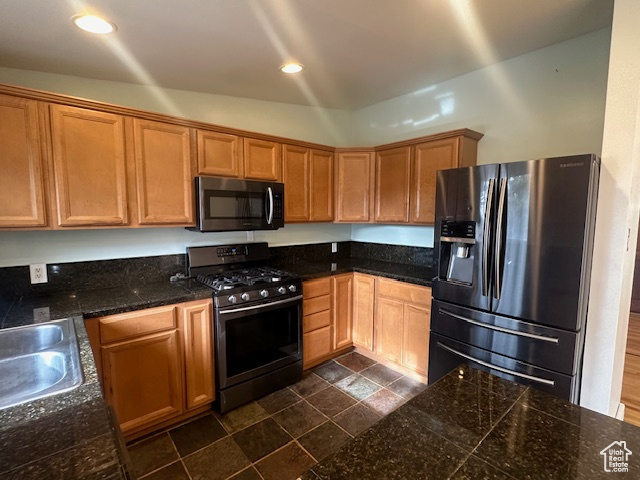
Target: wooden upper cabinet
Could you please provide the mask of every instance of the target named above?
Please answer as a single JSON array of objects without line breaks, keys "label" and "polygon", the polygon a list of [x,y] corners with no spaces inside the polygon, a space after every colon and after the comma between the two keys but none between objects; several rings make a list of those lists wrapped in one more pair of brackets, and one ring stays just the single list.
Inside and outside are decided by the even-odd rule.
[{"label": "wooden upper cabinet", "polygon": [[260,140],[249,138],[244,138],[244,178],[249,179],[275,181],[280,181],[281,177],[281,144],[272,141]]},{"label": "wooden upper cabinet", "polygon": [[372,198],[374,173],[373,164],[373,152],[339,152],[337,158],[335,187],[337,192],[337,201],[336,222],[364,223],[372,221]]},{"label": "wooden upper cabinet", "polygon": [[414,223],[435,224],[435,208],[436,174],[437,170],[453,168],[457,166],[458,162],[459,138],[450,138],[428,142],[415,146],[415,155],[413,169],[413,176],[411,188],[411,214],[410,221]]},{"label": "wooden upper cabinet", "polygon": [[406,223],[409,219],[409,198],[411,167],[411,146],[403,147],[380,151],[376,153],[375,175],[376,179],[375,196],[375,222],[399,222]]},{"label": "wooden upper cabinet", "polygon": [[191,409],[214,401],[214,384],[212,329],[213,322],[212,317],[212,300],[200,300],[188,303],[182,308],[182,327],[184,343],[186,382],[186,408]]},{"label": "wooden upper cabinet", "polygon": [[373,352],[374,340],[374,293],[375,277],[368,275],[355,273],[353,280],[353,344],[367,349]]},{"label": "wooden upper cabinet", "polygon": [[0,173],[0,227],[41,227],[46,225],[44,184],[40,137],[38,125],[38,102],[0,94]]},{"label": "wooden upper cabinet", "polygon": [[334,163],[334,158],[331,152],[316,150],[311,150],[310,200],[310,221],[315,222],[328,222],[333,221],[334,217],[333,207],[334,191],[333,187],[334,181],[333,167]]},{"label": "wooden upper cabinet", "polygon": [[191,132],[189,128],[172,124],[134,119],[135,161],[138,219],[141,225],[180,225],[189,226],[194,225],[194,213],[195,205],[193,189],[194,188],[193,159],[191,144]]},{"label": "wooden upper cabinet", "polygon": [[243,156],[243,147],[242,138],[238,136],[210,131],[202,130],[197,130],[197,139],[198,174],[238,178],[242,176]]},{"label": "wooden upper cabinet", "polygon": [[61,105],[51,105],[51,130],[55,195],[55,203],[57,207],[57,224],[61,227],[88,226],[123,226],[129,223],[128,216],[124,124],[123,117],[117,115]]},{"label": "wooden upper cabinet", "polygon": [[284,145],[283,152],[283,180],[285,187],[285,222],[302,222],[309,221],[310,165],[310,160],[309,149],[290,145]]},{"label": "wooden upper cabinet", "polygon": [[344,274],[332,277],[332,302],[333,324],[333,349],[336,350],[352,345],[352,314],[353,280],[353,274]]}]

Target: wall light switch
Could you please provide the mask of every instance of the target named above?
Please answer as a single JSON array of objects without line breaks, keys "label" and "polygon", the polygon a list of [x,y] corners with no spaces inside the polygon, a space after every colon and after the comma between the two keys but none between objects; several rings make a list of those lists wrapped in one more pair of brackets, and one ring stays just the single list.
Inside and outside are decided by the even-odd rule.
[{"label": "wall light switch", "polygon": [[331,266],[331,271],[333,272],[337,270],[337,263],[332,263]]},{"label": "wall light switch", "polygon": [[29,265],[30,271],[31,284],[47,283],[48,281],[46,264],[33,264]]},{"label": "wall light switch", "polygon": [[337,253],[337,242],[332,242],[331,247],[331,252],[333,253]]}]

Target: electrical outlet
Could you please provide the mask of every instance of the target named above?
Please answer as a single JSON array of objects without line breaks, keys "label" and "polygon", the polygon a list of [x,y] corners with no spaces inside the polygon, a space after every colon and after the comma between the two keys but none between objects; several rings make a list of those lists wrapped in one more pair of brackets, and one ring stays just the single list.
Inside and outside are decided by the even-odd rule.
[{"label": "electrical outlet", "polygon": [[333,253],[337,253],[337,242],[332,242],[331,247],[331,252]]},{"label": "electrical outlet", "polygon": [[34,308],[33,311],[33,318],[35,322],[46,322],[50,320],[50,307],[44,307],[40,308]]},{"label": "electrical outlet", "polygon": [[48,283],[47,273],[47,269],[46,264],[33,264],[29,266],[30,272],[31,284]]},{"label": "electrical outlet", "polygon": [[255,240],[255,232],[253,231],[247,231],[247,242],[254,242]]}]

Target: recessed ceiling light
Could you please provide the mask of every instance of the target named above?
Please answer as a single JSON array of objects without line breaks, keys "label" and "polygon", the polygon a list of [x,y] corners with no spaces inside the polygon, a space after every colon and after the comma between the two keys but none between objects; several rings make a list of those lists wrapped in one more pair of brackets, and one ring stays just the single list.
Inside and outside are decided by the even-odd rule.
[{"label": "recessed ceiling light", "polygon": [[303,70],[304,66],[298,63],[288,63],[281,66],[280,65],[280,70],[285,73],[290,74],[297,73]]},{"label": "recessed ceiling light", "polygon": [[76,26],[88,32],[96,34],[109,34],[116,30],[116,26],[100,17],[93,15],[77,15],[72,18],[72,20]]}]

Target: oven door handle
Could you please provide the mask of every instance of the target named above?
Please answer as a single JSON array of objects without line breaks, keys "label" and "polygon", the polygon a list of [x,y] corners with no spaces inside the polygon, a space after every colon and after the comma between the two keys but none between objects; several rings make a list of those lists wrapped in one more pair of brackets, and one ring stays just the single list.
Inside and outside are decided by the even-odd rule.
[{"label": "oven door handle", "polygon": [[277,305],[292,303],[300,300],[303,298],[302,294],[294,297],[283,300],[276,301],[262,304],[253,306],[236,308],[222,310],[218,310],[218,314],[226,314],[246,311],[257,310],[270,307]]}]

